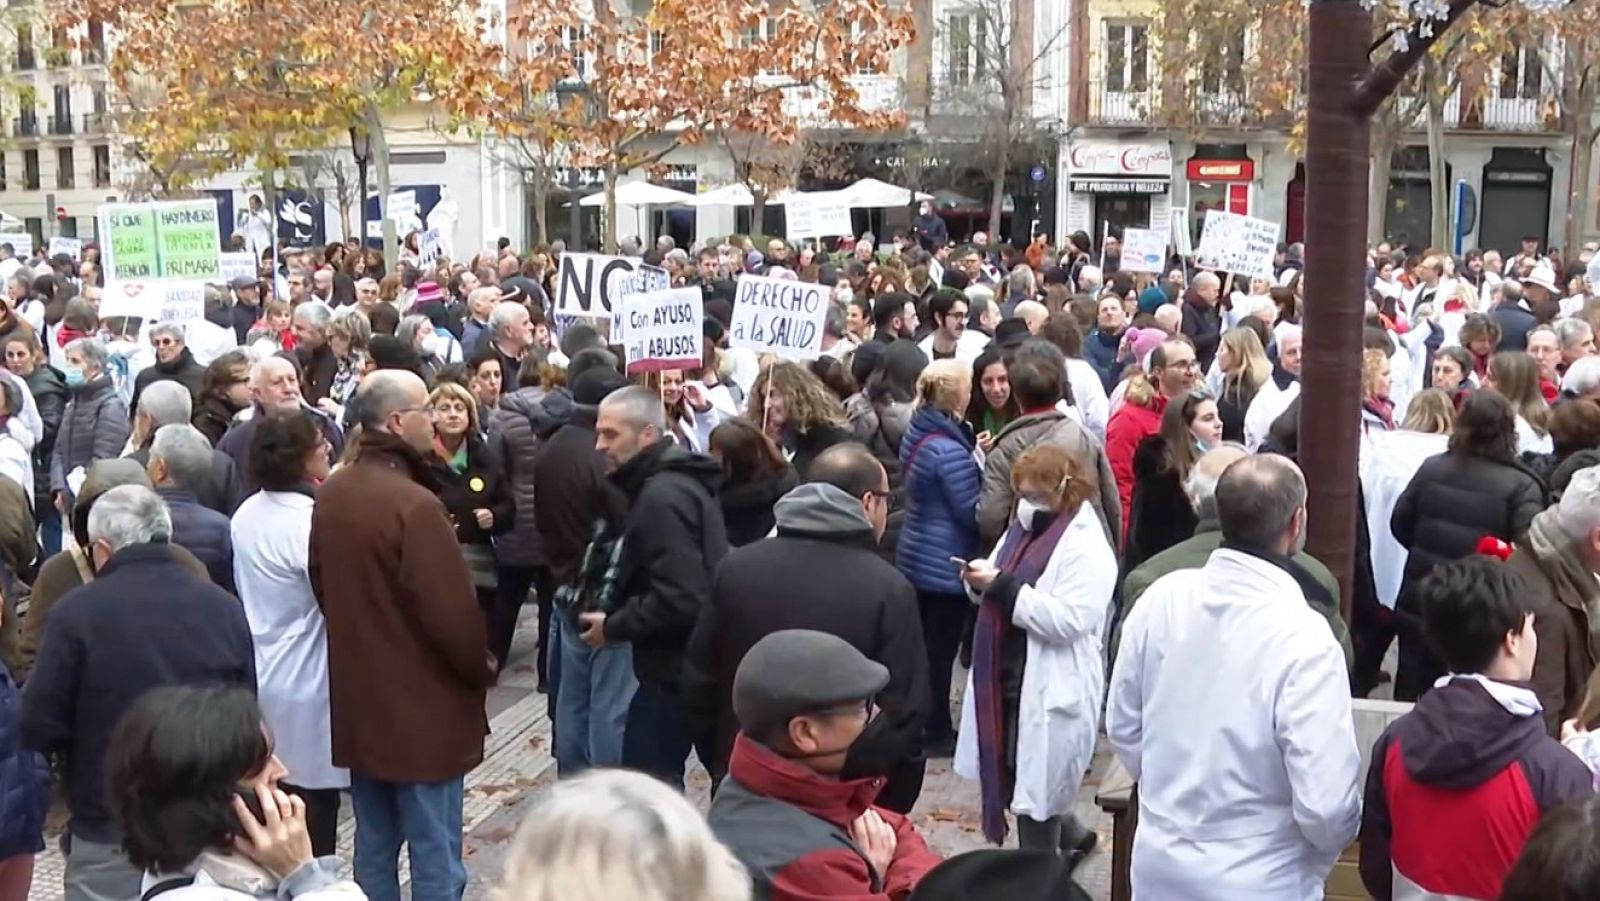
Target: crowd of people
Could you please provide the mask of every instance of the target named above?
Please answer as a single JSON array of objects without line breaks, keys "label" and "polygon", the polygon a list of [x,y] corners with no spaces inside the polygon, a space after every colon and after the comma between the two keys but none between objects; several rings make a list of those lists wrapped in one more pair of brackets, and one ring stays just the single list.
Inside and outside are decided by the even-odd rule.
[{"label": "crowd of people", "polygon": [[[427,262],[409,238],[394,268],[355,242],[273,252],[259,273],[210,290],[203,321],[99,318],[98,248],[86,243],[80,261],[0,252],[0,593],[0,901],[26,897],[53,794],[66,802],[64,894],[68,901],[401,898],[400,849],[409,850],[411,898],[462,897],[465,777],[484,759],[487,693],[510,664],[523,605],[537,606],[533,668],[548,703],[559,782],[514,839],[500,890],[509,898],[773,899],[1079,897],[1070,874],[1099,838],[1073,811],[1101,735],[1140,787],[1131,883],[1138,898],[1317,898],[1338,855],[1359,838],[1361,879],[1376,898],[1574,899],[1600,896],[1594,768],[1600,765],[1600,429],[1600,263],[1591,247],[1564,263],[1532,242],[1512,260],[1378,246],[1369,253],[1356,576],[1346,588],[1305,549],[1306,476],[1297,468],[1303,247],[1281,246],[1271,274],[1241,279],[1174,261],[1165,274],[1123,271],[1115,239],[955,244],[926,209],[910,232],[823,249],[736,237],[688,249],[628,240],[622,250],[704,295],[703,353],[692,368],[629,376],[603,324],[558,313],[560,244]],[[820,357],[799,363],[729,346],[737,280],[750,274],[829,287]],[[911,822],[930,757],[972,781],[985,840],[1019,847],[941,858]],[[1383,732],[1363,778],[1350,701],[1386,684],[1415,707]],[[705,815],[681,798],[691,753],[716,785]],[[335,856],[344,805],[355,819],[350,879]]]}]

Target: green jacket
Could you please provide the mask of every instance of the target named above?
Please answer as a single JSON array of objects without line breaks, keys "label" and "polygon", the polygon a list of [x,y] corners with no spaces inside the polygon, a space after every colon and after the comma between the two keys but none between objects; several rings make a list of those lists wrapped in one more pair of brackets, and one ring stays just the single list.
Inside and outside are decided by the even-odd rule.
[{"label": "green jacket", "polygon": [[[1136,601],[1158,579],[1177,570],[1203,568],[1211,554],[1221,545],[1222,537],[1220,530],[1203,524],[1194,536],[1150,558],[1127,575],[1124,582],[1122,607],[1111,637],[1111,649],[1113,660],[1119,645],[1122,626]],[[1339,587],[1331,571],[1319,561],[1302,551],[1293,556],[1294,562],[1306,568],[1313,578],[1327,590],[1334,603],[1330,607],[1314,599],[1308,599],[1308,603],[1327,620],[1334,636],[1343,650],[1348,668],[1354,662],[1348,627],[1339,612]]]}]

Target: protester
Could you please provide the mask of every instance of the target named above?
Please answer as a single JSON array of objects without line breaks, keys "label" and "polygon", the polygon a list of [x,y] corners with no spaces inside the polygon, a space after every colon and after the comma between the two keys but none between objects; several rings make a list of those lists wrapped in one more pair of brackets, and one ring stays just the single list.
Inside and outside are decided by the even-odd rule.
[{"label": "protester", "polygon": [[176,323],[158,323],[148,328],[149,343],[155,350],[155,362],[140,372],[136,377],[130,406],[136,409],[142,392],[154,382],[166,380],[175,381],[187,389],[193,398],[197,399],[201,389],[205,368],[194,357],[193,353],[186,347],[183,329]]},{"label": "protester", "polygon": [[293,352],[301,373],[301,384],[305,401],[313,405],[318,405],[329,396],[339,369],[339,363],[328,338],[333,318],[331,308],[321,303],[305,303],[294,308],[292,315],[294,341]]},{"label": "protester", "polygon": [[720,423],[710,434],[709,452],[722,466],[724,478],[718,497],[730,547],[740,547],[767,537],[776,524],[775,503],[798,484],[796,473],[775,443],[753,423],[742,418],[733,418]]},{"label": "protester", "polygon": [[928,305],[929,319],[935,330],[919,341],[919,347],[930,362],[949,359],[955,359],[968,366],[974,362],[989,342],[989,337],[978,330],[968,330],[969,304],[965,294],[946,287],[935,292]]},{"label": "protester", "polygon": [[915,589],[876,552],[888,516],[887,474],[867,448],[848,442],[826,450],[814,464],[810,481],[777,501],[775,535],[731,552],[718,569],[710,600],[697,621],[686,658],[684,694],[692,737],[714,779],[724,776],[739,726],[733,707],[733,684],[740,661],[759,640],[781,629],[810,629],[838,636],[868,658],[888,667],[889,681],[877,699],[883,722],[870,758],[863,747],[851,775],[886,777],[878,803],[891,810],[909,814],[920,792],[923,778],[922,733],[927,714],[927,654],[922,638]]},{"label": "protester", "polygon": [[847,897],[905,899],[938,860],[906,816],[875,806],[881,781],[855,776],[853,761],[879,747],[882,717],[873,701],[890,681],[889,671],[834,635],[793,628],[768,634],[754,645],[737,667],[732,690],[733,704],[740,726],[725,779],[707,815],[711,828],[749,870],[757,896],[782,901]]},{"label": "protester", "polygon": [[267,721],[248,690],[240,687],[161,687],[141,697],[116,726],[108,751],[109,794],[130,863],[143,874],[134,891],[141,897],[196,901],[266,899],[313,901],[364,901],[366,896],[351,882],[338,879],[339,859],[314,855],[304,799],[285,790],[289,772],[276,754]]},{"label": "protester", "polygon": [[1480,539],[1487,535],[1507,542],[1519,539],[1544,505],[1545,491],[1536,478],[1516,462],[1516,435],[1511,408],[1500,395],[1487,391],[1474,393],[1463,403],[1457,415],[1447,452],[1427,459],[1397,501],[1389,525],[1396,540],[1408,550],[1404,580],[1395,608],[1401,641],[1394,690],[1396,699],[1415,700],[1443,673],[1420,629],[1421,607],[1415,592],[1423,579],[1436,565],[1473,554]]},{"label": "protester", "polygon": [[341,791],[349,787],[349,773],[332,765],[329,714],[327,627],[309,581],[308,554],[315,485],[329,477],[328,446],[310,415],[293,414],[266,419],[255,434],[251,457],[254,481],[261,489],[240,505],[231,522],[235,582],[255,641],[258,696],[278,754],[289,769],[289,791],[305,801],[307,828],[314,851],[319,857],[334,854]]},{"label": "protester", "polygon": [[375,901],[398,901],[398,853],[403,843],[409,846],[412,893],[425,898],[459,897],[467,881],[462,858],[463,777],[482,760],[483,739],[488,731],[484,692],[495,680],[495,661],[488,651],[467,565],[460,555],[438,552],[455,545],[455,532],[436,494],[427,459],[434,442],[426,385],[412,373],[384,371],[368,375],[356,397],[360,434],[350,460],[321,485],[312,513],[308,560],[309,580],[327,623],[333,764],[350,769],[352,804],[356,821],[354,866],[357,884]]},{"label": "protester", "polygon": [[1582,901],[1600,894],[1600,856],[1594,852],[1600,845],[1600,798],[1589,797],[1579,801],[1573,801],[1545,814],[1529,835],[1515,864],[1504,880],[1500,901]]},{"label": "protester", "polygon": [[345,422],[345,408],[354,396],[369,363],[368,352],[372,330],[367,318],[354,309],[345,308],[334,314],[327,329],[327,341],[336,365],[327,396],[316,402],[317,407],[337,422]]},{"label": "protester", "polygon": [[[47,362],[36,338],[24,332],[15,332],[0,342],[5,370],[21,379],[36,408],[42,430],[35,437],[31,456],[33,516],[41,531],[41,541],[45,554],[57,553],[61,547],[62,521],[60,511],[52,501],[49,476],[51,460],[68,399],[68,390],[60,372]],[[25,419],[20,410],[10,414],[20,420]]]},{"label": "protester", "polygon": [[118,720],[145,691],[158,686],[214,681],[255,690],[256,678],[251,634],[241,606],[232,596],[186,569],[170,544],[172,525],[164,503],[147,486],[121,485],[98,496],[88,514],[86,551],[96,578],[60,601],[52,610],[23,697],[21,731],[24,746],[59,760],[64,766],[69,838],[63,882],[64,897],[73,901],[137,897],[141,892],[139,871],[123,849],[106,783],[108,741]]},{"label": "protester", "polygon": [[1518,453],[1545,454],[1554,450],[1548,431],[1549,410],[1540,390],[1538,368],[1532,357],[1522,351],[1500,351],[1489,361],[1483,382],[1484,388],[1498,393],[1508,401],[1515,415]]},{"label": "protester", "polygon": [[758,425],[785,453],[800,478],[804,480],[811,462],[830,446],[847,441],[851,438],[842,404],[813,373],[800,364],[779,360],[767,367],[757,377],[749,394],[747,418]]},{"label": "protester", "polygon": [[526,815],[507,852],[505,871],[495,895],[503,901],[675,901],[692,897],[696,901],[750,901],[750,878],[728,849],[718,842],[694,806],[661,783],[635,773],[611,769],[561,781]]},{"label": "protester", "polygon": [[612,393],[600,402],[595,429],[597,450],[605,457],[612,481],[630,500],[621,530],[616,609],[580,613],[578,619],[583,640],[593,648],[617,641],[632,643],[634,671],[639,683],[629,708],[623,739],[623,763],[681,788],[691,741],[683,723],[680,687],[684,651],[695,621],[710,596],[712,573],[727,550],[726,532],[715,496],[722,474],[715,461],[687,453],[666,437],[665,419],[658,394],[647,388],[633,387]]},{"label": "protester", "polygon": [[1582,762],[1542,729],[1540,701],[1526,685],[1537,665],[1536,613],[1521,575],[1495,559],[1481,556],[1436,566],[1419,587],[1426,633],[1449,673],[1407,713],[1390,723],[1373,747],[1367,779],[1361,833],[1360,871],[1364,885],[1376,898],[1420,897],[1422,893],[1472,898],[1501,898],[1502,883],[1540,816],[1567,801],[1594,795],[1593,775]]},{"label": "protester", "polygon": [[979,448],[987,454],[992,448],[996,437],[1007,424],[1021,414],[1018,405],[1012,394],[1007,377],[1007,364],[998,348],[991,347],[978,357],[973,366],[973,384],[976,389],[964,417],[969,428],[973,431]]},{"label": "protester", "polygon": [[1184,487],[1189,473],[1200,456],[1222,443],[1222,425],[1216,401],[1203,390],[1195,390],[1166,404],[1159,433],[1144,438],[1134,456],[1134,483],[1124,560],[1127,566],[1136,567],[1150,557],[1190,537],[1197,523],[1196,513],[1190,504]]},{"label": "protester", "polygon": [[1230,900],[1245,896],[1314,898],[1359,826],[1358,756],[1343,656],[1320,617],[1305,607],[1303,591],[1278,562],[1298,547],[1305,530],[1305,482],[1294,465],[1282,457],[1262,454],[1235,462],[1223,472],[1214,497],[1224,543],[1201,569],[1174,574],[1151,588],[1125,624],[1107,701],[1106,733],[1119,759],[1138,783],[1139,827],[1134,839],[1132,887],[1139,897]]},{"label": "protester", "polygon": [[195,400],[192,422],[215,447],[227,432],[235,416],[251,405],[251,361],[246,351],[235,350],[217,357],[206,368],[199,393]]},{"label": "protester", "polygon": [[1214,389],[1223,426],[1222,437],[1224,441],[1243,442],[1245,416],[1258,393],[1272,376],[1274,366],[1268,359],[1261,340],[1252,328],[1240,327],[1226,332],[1221,339],[1216,359],[1219,382]]},{"label": "protester", "polygon": [[931,363],[918,379],[917,409],[901,445],[901,462],[907,493],[907,513],[897,551],[897,566],[916,589],[928,655],[930,706],[926,742],[929,756],[946,757],[954,753],[955,733],[949,712],[950,682],[968,605],[960,577],[961,564],[975,556],[980,544],[975,512],[981,495],[981,471],[973,456],[974,441],[960,418],[971,398],[970,366],[955,359]]},{"label": "protester", "polygon": [[68,510],[76,490],[73,486],[78,477],[74,475],[96,461],[120,456],[130,432],[128,410],[106,369],[108,359],[104,346],[92,339],[80,338],[66,345],[65,378],[71,397],[64,411],[50,467],[50,486],[59,510]]},{"label": "protester", "polygon": [[[45,759],[35,751],[24,747],[21,735],[20,698],[18,689],[7,666],[0,661],[0,898],[21,901],[29,896],[37,853],[44,850],[44,830],[46,814],[51,805],[51,774]],[[19,583],[16,572],[9,564],[0,561],[0,616],[10,619],[13,615]]]},{"label": "protester", "polygon": [[1005,838],[1005,809],[1016,815],[1020,847],[1087,854],[1095,845],[1095,834],[1071,814],[1079,782],[1093,756],[1104,671],[1100,638],[1116,583],[1116,555],[1090,498],[1089,485],[1069,452],[1048,444],[1023,453],[1010,472],[1018,500],[1012,523],[990,557],[967,564],[961,574],[969,592],[980,604],[955,763],[957,773],[980,781],[982,826],[986,839],[998,845]]},{"label": "protester", "polygon": [[1298,325],[1290,325],[1276,329],[1277,357],[1270,376],[1261,386],[1246,412],[1244,424],[1244,439],[1246,447],[1252,451],[1257,450],[1265,440],[1272,424],[1299,394],[1302,362],[1302,335]]},{"label": "protester", "polygon": [[235,591],[232,548],[228,515],[203,505],[197,495],[212,478],[214,451],[201,433],[185,422],[187,415],[177,423],[158,430],[150,447],[147,471],[157,494],[167,506],[172,526],[170,538],[173,543],[187,549],[205,565],[213,583],[231,593]]},{"label": "protester", "polygon": [[341,457],[344,451],[344,434],[338,423],[303,399],[299,377],[294,362],[277,356],[271,356],[258,362],[251,368],[250,383],[252,405],[239,413],[223,438],[217,442],[216,449],[234,459],[237,471],[245,478],[247,491],[256,487],[249,484],[249,452],[253,444],[253,433],[265,416],[303,411],[312,415],[331,447],[334,459]]},{"label": "protester", "polygon": [[1171,400],[1187,395],[1194,387],[1198,370],[1193,348],[1185,337],[1165,341],[1150,352],[1148,374],[1139,371],[1129,378],[1123,404],[1113,415],[1107,429],[1106,451],[1111,470],[1115,478],[1121,504],[1121,521],[1125,531],[1131,521],[1135,454],[1145,438],[1161,431],[1161,417]]}]

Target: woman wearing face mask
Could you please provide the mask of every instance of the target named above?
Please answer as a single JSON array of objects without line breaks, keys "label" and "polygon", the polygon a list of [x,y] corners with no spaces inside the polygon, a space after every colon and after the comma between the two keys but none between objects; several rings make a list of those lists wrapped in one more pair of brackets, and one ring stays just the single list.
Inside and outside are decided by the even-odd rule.
[{"label": "woman wearing face mask", "polygon": [[1216,401],[1204,390],[1195,390],[1169,403],[1161,420],[1160,431],[1141,442],[1133,461],[1134,481],[1125,558],[1129,570],[1158,553],[1192,536],[1198,521],[1183,486],[1198,457],[1222,443],[1222,422]]},{"label": "woman wearing face mask", "polygon": [[1020,415],[1020,409],[1011,394],[1007,373],[1006,363],[998,349],[987,349],[974,363],[973,370],[975,389],[966,414],[966,422],[973,431],[979,448],[986,453],[991,449],[994,439],[1008,423]]},{"label": "woman wearing face mask", "polygon": [[356,901],[366,896],[352,881],[338,879],[340,861],[335,857],[315,858],[308,832],[305,802],[281,788],[284,778],[292,775],[274,753],[274,739],[250,690],[229,686],[175,686],[155,689],[141,697],[116,725],[107,751],[108,801],[123,837],[122,846],[132,864],[143,871],[142,898],[166,901],[246,901],[257,898],[284,901]]},{"label": "woman wearing face mask", "polygon": [[1089,499],[1089,488],[1068,452],[1044,444],[1021,455],[1011,473],[1017,500],[1014,520],[991,556],[968,565],[961,573],[969,595],[979,604],[972,669],[969,675],[954,766],[959,775],[979,781],[983,833],[997,845],[1004,839],[1006,808],[1017,817],[1019,847],[1083,855],[1094,849],[1097,836],[1072,815],[1079,784],[1092,759],[1105,680],[1101,636],[1116,580],[1117,561],[1100,518]]},{"label": "woman wearing face mask", "polygon": [[454,523],[458,542],[472,574],[480,607],[487,620],[490,649],[503,669],[507,659],[520,605],[496,604],[498,582],[492,537],[512,528],[513,504],[502,464],[481,436],[476,403],[470,392],[459,384],[447,382],[435,389],[428,400],[435,419],[434,459],[429,461],[439,484],[439,495]]},{"label": "woman wearing face mask", "polygon": [[118,457],[127,441],[130,430],[128,410],[106,369],[108,357],[105,348],[96,340],[83,338],[65,346],[66,364],[64,375],[71,397],[64,412],[51,463],[51,489],[59,510],[65,512],[71,508],[73,473],[86,468],[94,461]]},{"label": "woman wearing face mask", "polygon": [[396,337],[416,350],[422,361],[423,377],[431,384],[446,366],[461,361],[461,347],[448,332],[438,332],[428,317],[421,314],[412,314],[404,317],[397,328]]}]

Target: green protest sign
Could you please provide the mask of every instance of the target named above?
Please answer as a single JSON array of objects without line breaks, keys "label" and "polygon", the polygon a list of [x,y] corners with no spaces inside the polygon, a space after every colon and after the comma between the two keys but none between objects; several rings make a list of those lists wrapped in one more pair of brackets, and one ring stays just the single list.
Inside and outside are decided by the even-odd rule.
[{"label": "green protest sign", "polygon": [[220,231],[215,200],[199,200],[111,205],[103,207],[104,227],[109,238],[108,281],[220,281]]},{"label": "green protest sign", "polygon": [[109,237],[109,266],[107,273],[107,281],[146,280],[159,278],[156,222],[154,210],[150,204],[109,206],[102,209]]}]

